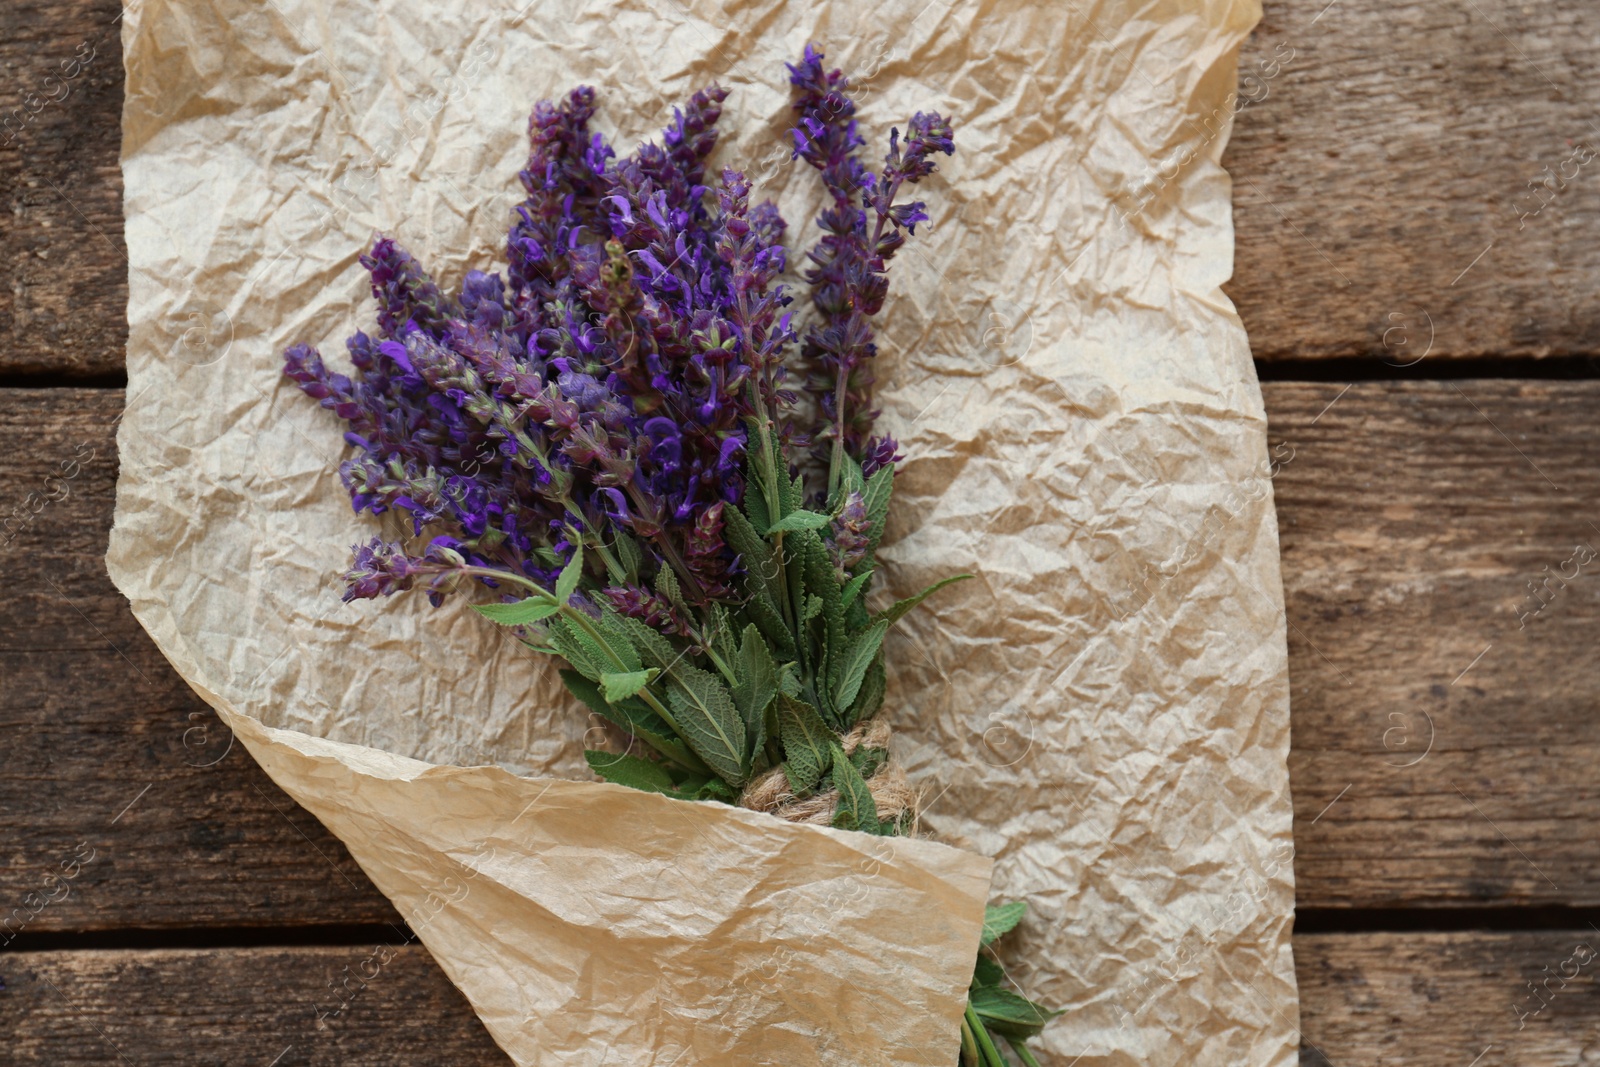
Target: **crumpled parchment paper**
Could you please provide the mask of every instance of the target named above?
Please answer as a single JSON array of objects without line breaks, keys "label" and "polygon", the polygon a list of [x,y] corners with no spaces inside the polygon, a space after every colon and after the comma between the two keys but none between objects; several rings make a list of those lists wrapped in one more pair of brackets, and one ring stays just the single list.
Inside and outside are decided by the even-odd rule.
[{"label": "crumpled parchment paper", "polygon": [[[899,2],[880,4],[649,0],[488,4],[332,0],[147,0],[125,14],[124,170],[130,278],[129,395],[110,571],[163,651],[285,789],[332,828],[416,930],[513,1059],[522,1064],[949,1064],[994,855],[994,895],[1034,906],[1005,961],[1021,990],[1068,1010],[1047,1032],[1042,1060],[1081,1067],[1166,1064],[1291,1065],[1297,1045],[1284,620],[1263,408],[1242,326],[1219,288],[1233,266],[1229,181],[1218,164],[1235,109],[1236,47],[1259,15],[1255,0],[1176,3]],[[884,422],[906,452],[885,553],[890,594],[960,570],[977,574],[913,616],[888,646],[897,756],[926,791],[924,824],[950,845],[845,834],[590,783],[580,755],[591,724],[563,694],[552,670],[457,604],[435,612],[420,597],[343,606],[336,575],[377,524],[351,513],[335,471],[342,452],[336,421],[279,379],[280,349],[306,339],[337,360],[345,336],[373,318],[359,256],[376,230],[395,235],[445,282],[498,265],[532,103],[584,81],[601,88],[600,123],[624,150],[668,121],[671,105],[714,78],[730,88],[717,162],[743,166],[808,244],[818,189],[788,164],[785,71],[809,39],[855,77],[872,152],[915,109],[953,114],[959,152],[924,189],[934,220],[898,260],[881,347]]]}]

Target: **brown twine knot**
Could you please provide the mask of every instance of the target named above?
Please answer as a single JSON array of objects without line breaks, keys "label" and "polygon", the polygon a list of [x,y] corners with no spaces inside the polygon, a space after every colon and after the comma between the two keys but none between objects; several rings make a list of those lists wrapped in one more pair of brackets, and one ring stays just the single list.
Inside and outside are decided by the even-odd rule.
[{"label": "brown twine knot", "polygon": [[[795,798],[784,769],[780,766],[766,771],[751,782],[739,798],[739,806],[773,815],[786,821],[826,826],[832,824],[839,798],[838,790],[832,788],[803,798]],[[908,812],[914,825],[916,818],[916,796],[903,770],[891,758],[866,782],[880,819],[897,819]],[[888,749],[892,731],[885,717],[877,717],[857,724],[839,740],[841,747],[848,756],[860,747]]]}]

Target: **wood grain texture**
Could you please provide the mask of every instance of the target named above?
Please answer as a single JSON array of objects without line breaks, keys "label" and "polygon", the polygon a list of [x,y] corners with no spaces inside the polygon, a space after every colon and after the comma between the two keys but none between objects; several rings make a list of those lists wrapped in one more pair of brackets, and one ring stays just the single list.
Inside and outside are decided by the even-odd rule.
[{"label": "wood grain texture", "polygon": [[1224,163],[1233,178],[1237,242],[1235,280],[1229,285],[1259,360],[1362,356],[1403,365],[1421,357],[1593,356],[1600,348],[1600,316],[1593,297],[1600,280],[1600,158],[1579,161],[1599,150],[1600,69],[1591,61],[1600,31],[1600,10],[1587,0],[1551,0],[1525,5],[1414,0],[1266,0],[1263,21],[1241,52],[1241,103]]},{"label": "wood grain texture", "polygon": [[[127,1062],[157,1062],[286,1067],[316,1064],[449,1064],[461,1067],[507,1063],[463,1000],[422,948],[378,945],[360,947],[75,951],[0,955],[0,1025],[7,1034],[8,1063],[56,1067]],[[1311,1067],[1573,1067],[1600,1063],[1600,957],[1600,936],[1591,930],[1493,934],[1385,933],[1296,937],[1296,962],[1301,994],[1302,1064]],[[1549,989],[1535,999],[1528,982]],[[1053,1025],[1071,1027],[1070,1015]]]},{"label": "wood grain texture", "polygon": [[0,373],[90,376],[120,372],[126,338],[127,262],[124,240],[119,155],[123,77],[120,40],[120,4],[115,0],[16,1],[0,6],[0,187],[7,199],[0,228]]},{"label": "wood grain texture", "polygon": [[[1342,385],[1268,383],[1265,388],[1272,443],[1284,461],[1275,480],[1288,620],[1298,894],[1301,907],[1564,903],[1591,905],[1600,900],[1600,783],[1595,774],[1600,749],[1600,556],[1564,567],[1575,579],[1543,586],[1583,544],[1600,551],[1600,382],[1461,381]],[[1527,584],[1536,578],[1550,602],[1534,614]]]},{"label": "wood grain texture", "polygon": [[[1588,955],[1600,950],[1600,935],[1591,929],[1531,933],[1386,933],[1315,935],[1295,938],[1296,966],[1301,997],[1302,1067],[1589,1067],[1600,1062],[1600,959]],[[1548,991],[1534,995],[1527,983],[1543,984],[1549,978]]]},{"label": "wood grain texture", "polygon": [[[1225,164],[1234,178],[1237,272],[1228,290],[1238,304],[1258,360],[1359,357],[1405,365],[1418,358],[1600,354],[1600,320],[1593,298],[1600,281],[1600,163],[1573,160],[1581,145],[1600,148],[1593,115],[1600,100],[1600,72],[1589,59],[1600,33],[1600,12],[1585,0],[1554,0],[1515,10],[1471,0],[1441,5],[1419,0],[1267,0],[1263,23],[1242,49],[1239,109]],[[118,160],[122,82],[116,0],[24,1],[0,7],[0,184],[11,201],[0,225],[0,258],[9,282],[0,291],[0,374],[104,375],[121,369],[125,339],[126,267]]]},{"label": "wood grain texture", "polygon": [[[167,664],[109,581],[103,561],[111,520],[117,464],[113,438],[123,399],[121,390],[0,390],[0,569],[7,593],[0,601],[0,808],[11,831],[0,837],[0,945],[9,933],[130,927],[249,926],[283,924],[402,923],[335,838],[276,787]],[[95,856],[70,880],[58,875],[82,844]]]},{"label": "wood grain texture", "polygon": [[486,1067],[509,1064],[461,995],[421,946],[373,945],[369,946],[176,950],[67,951],[0,955],[0,1031],[5,1031],[5,1062],[20,1067],[102,1067],[112,1064],[159,1063],[287,1067],[368,1065]]}]

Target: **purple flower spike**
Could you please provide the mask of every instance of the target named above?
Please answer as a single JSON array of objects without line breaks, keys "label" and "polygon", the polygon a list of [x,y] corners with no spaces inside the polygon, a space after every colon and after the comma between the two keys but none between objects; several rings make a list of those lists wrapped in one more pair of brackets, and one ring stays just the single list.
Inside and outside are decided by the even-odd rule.
[{"label": "purple flower spike", "polygon": [[855,567],[864,559],[869,546],[871,526],[862,494],[858,491],[852,491],[847,495],[843,508],[831,523],[829,547],[835,570],[836,579],[842,584],[849,580]]},{"label": "purple flower spike", "polygon": [[817,220],[823,234],[808,256],[814,265],[805,275],[819,320],[806,331],[801,355],[810,369],[807,383],[825,420],[816,437],[823,446],[822,460],[831,473],[830,492],[836,487],[843,455],[863,462],[868,436],[878,413],[872,409],[872,358],[876,352],[870,320],[881,308],[887,292],[887,262],[926,213],[920,202],[897,206],[894,201],[902,184],[915,184],[935,170],[932,154],[954,152],[951,123],[935,113],[918,113],[909,121],[904,149],[895,130],[881,178],[865,170],[853,153],[863,143],[857,132],[854,103],[847,97],[848,81],[839,71],[824,72],[822,53],[808,45],[802,63],[789,67],[801,124],[793,131],[797,156],[818,169],[835,202]]},{"label": "purple flower spike", "polygon": [[[621,157],[595,128],[596,92],[588,86],[535,106],[528,125],[529,153],[505,242],[507,272],[468,271],[457,294],[448,293],[391,237],[379,237],[361,261],[370,273],[378,325],[347,340],[353,373],[337,373],[308,345],[284,351],[284,375],[343,421],[352,453],[339,470],[357,512],[397,513],[415,535],[435,538],[420,554],[385,541],[359,546],[347,579],[349,598],[384,596],[421,583],[437,599],[467,577],[507,591],[506,580],[550,584],[578,544],[610,589],[647,590],[668,569],[690,607],[733,601],[737,561],[724,536],[724,509],[743,505],[752,424],[773,430],[784,471],[811,442],[849,454],[869,473],[895,461],[894,442],[870,438],[873,337],[869,321],[883,303],[887,258],[926,213],[920,203],[894,204],[895,190],[931,174],[937,154],[951,152],[950,124],[935,113],[919,114],[891,138],[884,173],[876,178],[857,157],[863,143],[845,76],[811,46],[789,72],[795,90],[796,154],[819,171],[832,198],[805,273],[814,312],[800,348],[817,404],[799,405],[790,378],[798,332],[785,274],[784,219],[740,171],[708,169],[727,91],[708,85],[677,109],[658,140]],[[669,618],[631,592],[612,605],[664,621]],[[832,542],[846,560],[853,533],[841,526]]]},{"label": "purple flower spike", "polygon": [[345,601],[388,596],[410,588],[421,569],[419,561],[407,556],[400,543],[374,538],[369,544],[353,546],[353,565],[345,574],[347,589],[343,597]]},{"label": "purple flower spike", "polygon": [[457,309],[413,258],[389,238],[381,238],[361,261],[371,275],[372,292],[379,305],[378,318],[383,335],[390,338],[400,337],[409,325],[437,336]]}]

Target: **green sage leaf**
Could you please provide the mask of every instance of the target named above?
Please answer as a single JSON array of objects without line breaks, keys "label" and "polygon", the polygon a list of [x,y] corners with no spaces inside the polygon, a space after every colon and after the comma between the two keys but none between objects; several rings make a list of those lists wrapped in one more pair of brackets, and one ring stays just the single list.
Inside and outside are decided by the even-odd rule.
[{"label": "green sage leaf", "polygon": [[793,635],[776,605],[767,594],[755,589],[744,607],[745,613],[758,627],[763,635],[782,658],[792,656],[797,652]]},{"label": "green sage leaf", "polygon": [[[745,471],[747,490],[744,495],[744,514],[755,529],[765,531],[772,520],[767,504],[764,487],[767,483],[763,467],[764,451],[764,435],[759,423],[752,417],[746,420],[747,436]],[[780,451],[774,450],[773,455],[782,455]],[[735,546],[736,553],[744,551]]]},{"label": "green sage leaf", "polygon": [[473,605],[474,609],[487,618],[502,625],[524,625],[541,621],[558,613],[560,609],[560,604],[540,594],[512,603],[502,603]]},{"label": "green sage leaf", "polygon": [[886,693],[886,672],[882,652],[872,660],[855,701],[846,717],[846,725],[851,726],[876,714],[881,707]]},{"label": "green sage leaf", "polygon": [[1026,913],[1027,907],[1026,902],[1019,901],[1006,904],[986,907],[982,933],[982,944],[986,946],[1017,926]]},{"label": "green sage leaf", "polygon": [[807,510],[795,510],[768,528],[767,532],[769,536],[774,533],[787,533],[819,529],[828,525],[831,521],[828,515]]},{"label": "green sage leaf", "polygon": [[745,726],[727,689],[711,674],[698,668],[681,664],[669,671],[674,682],[669,691],[669,701],[681,733],[692,749],[719,775],[732,785],[742,785],[748,778]]},{"label": "green sage leaf", "polygon": [[738,795],[734,789],[721,779],[713,778],[700,785],[695,792],[694,800],[717,800],[731,805],[736,802]]},{"label": "green sage leaf", "polygon": [[814,788],[828,769],[832,759],[830,746],[834,736],[815,708],[805,702],[786,695],[779,695],[779,733],[786,756],[784,767],[792,791],[800,795]]},{"label": "green sage leaf", "polygon": [[800,477],[790,477],[785,469],[784,452],[777,438],[775,426],[769,433],[772,454],[778,457],[779,469],[776,473],[778,487],[779,503],[784,516],[801,509],[804,496],[804,484]]},{"label": "green sage leaf", "polygon": [[740,557],[747,575],[747,579],[754,587],[771,595],[773,582],[778,579],[778,567],[775,562],[771,545],[758,533],[751,520],[734,508],[724,508],[724,531],[728,544]]},{"label": "green sage leaf", "polygon": [[581,544],[574,546],[573,555],[558,577],[554,594],[556,602],[560,605],[566,605],[571,597],[576,591],[583,574],[583,552]]},{"label": "green sage leaf", "polygon": [[654,668],[625,672],[611,672],[603,673],[600,679],[605,699],[613,704],[635,695],[658,676],[659,671]]},{"label": "green sage leaf", "polygon": [[564,618],[556,618],[547,628],[547,635],[551,645],[573,668],[587,678],[596,681],[613,666],[597,644],[568,620]]},{"label": "green sage leaf", "polygon": [[859,463],[847,453],[841,455],[842,463],[841,476],[837,492],[838,501],[842,502],[852,492],[864,492],[866,483],[862,469]]},{"label": "green sage leaf", "polygon": [[802,613],[802,622],[808,622],[822,613],[824,601],[821,597],[806,593],[805,603]]},{"label": "green sage leaf", "polygon": [[873,575],[873,570],[867,570],[852,578],[843,588],[841,598],[843,609],[848,610],[862,592],[863,588]]},{"label": "green sage leaf", "polygon": [[865,745],[859,745],[849,756],[850,762],[863,779],[870,779],[888,760],[888,750],[884,748],[870,748]]},{"label": "green sage leaf", "polygon": [[656,592],[681,611],[687,612],[688,608],[684,601],[676,575],[669,566],[663,566],[658,570],[654,585]]},{"label": "green sage leaf", "polygon": [[620,564],[624,574],[621,579],[617,579],[618,583],[636,583],[643,563],[643,554],[636,541],[624,531],[614,530],[615,539],[614,546],[614,554]]},{"label": "green sage leaf", "polygon": [[656,763],[640,757],[586,749],[584,754],[589,766],[595,773],[608,782],[650,792],[668,793],[675,791],[675,785],[665,768]]},{"label": "green sage leaf", "polygon": [[635,651],[641,659],[664,672],[671,673],[674,667],[687,658],[677,651],[666,637],[641,621],[606,608],[602,613],[602,617],[607,626],[626,638],[630,649]]},{"label": "green sage leaf", "polygon": [[608,671],[630,672],[640,670],[643,664],[632,640],[632,632],[620,623],[624,617],[608,604],[603,606],[600,618],[591,622],[604,641],[603,653]]},{"label": "green sage leaf", "polygon": [[920,604],[933,593],[949,585],[975,577],[970,574],[959,574],[941,580],[926,588],[914,596],[898,601],[888,610],[874,617],[891,625]]},{"label": "green sage leaf", "polygon": [[737,682],[733,689],[733,696],[745,723],[747,750],[753,753],[757,746],[755,735],[764,732],[765,710],[778,692],[778,669],[757,627],[752,624],[745,627],[737,658],[732,662]]},{"label": "green sage leaf", "polygon": [[679,739],[665,720],[636,701],[623,701],[614,705],[606,701],[595,683],[574,670],[560,670],[560,675],[568,690],[592,712],[649,745],[664,756],[691,772],[709,775],[709,768]]},{"label": "green sage leaf", "polygon": [[880,526],[887,515],[893,484],[894,468],[892,464],[880,468],[866,481],[863,490],[863,500],[869,520],[876,526]]},{"label": "green sage leaf", "polygon": [[972,1008],[988,1029],[1009,1038],[1022,1040],[1037,1036],[1048,1022],[1060,1012],[1048,1010],[1022,996],[1000,987],[986,986],[971,991],[968,998]]},{"label": "green sage leaf", "polygon": [[[815,627],[810,634],[816,654],[813,667],[818,684],[817,694],[824,717],[837,728],[842,725],[841,709],[835,704],[838,658],[845,643],[844,615],[839,587],[830,557],[821,536],[813,530],[796,534],[796,549],[802,565],[802,576],[807,595],[805,618],[808,622],[820,615],[823,624],[819,633]],[[820,601],[820,606],[813,605],[813,600]]]},{"label": "green sage leaf", "polygon": [[799,698],[801,691],[798,666],[794,661],[784,661],[779,668],[779,688],[781,692],[791,697]]},{"label": "green sage leaf", "polygon": [[1004,970],[998,962],[989,956],[980,954],[977,960],[973,981],[973,987],[998,986],[1004,982],[1005,976]]},{"label": "green sage leaf", "polygon": [[745,495],[744,516],[752,527],[758,530],[766,530],[771,521],[764,495],[758,490],[759,483],[756,479],[760,475],[753,475],[746,483],[749,488]]},{"label": "green sage leaf", "polygon": [[877,833],[880,827],[875,802],[865,781],[838,744],[834,742],[830,745],[833,783],[839,794],[839,801],[832,823],[837,828]]},{"label": "green sage leaf", "polygon": [[853,706],[868,670],[878,653],[889,625],[889,621],[879,620],[852,638],[838,659],[837,668],[838,679],[834,697],[836,707],[847,710]]},{"label": "green sage leaf", "polygon": [[894,468],[891,464],[878,469],[867,481],[862,494],[869,521],[867,550],[863,559],[869,568],[875,564],[876,552],[884,534],[894,478]]},{"label": "green sage leaf", "polygon": [[730,661],[738,654],[737,633],[727,609],[721,604],[714,602],[711,606],[711,620],[707,634],[714,649],[726,660]]}]

